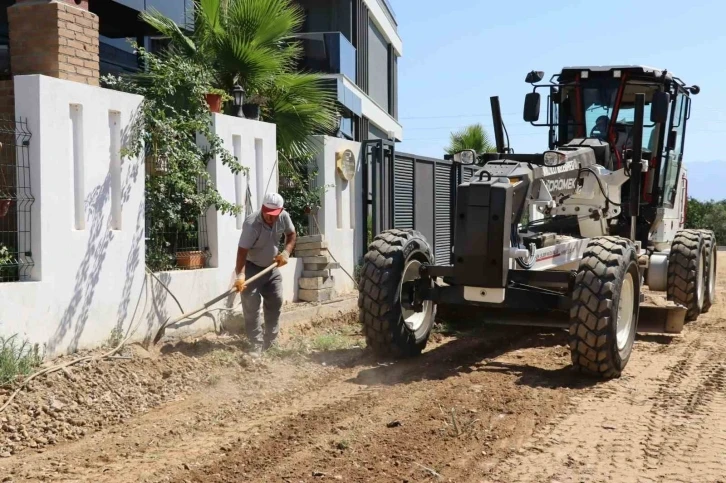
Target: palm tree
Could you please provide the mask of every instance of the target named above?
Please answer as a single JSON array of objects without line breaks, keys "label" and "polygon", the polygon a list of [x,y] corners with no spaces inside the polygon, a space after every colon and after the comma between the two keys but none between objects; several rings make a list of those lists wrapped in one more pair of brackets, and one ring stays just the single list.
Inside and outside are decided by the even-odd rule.
[{"label": "palm tree", "polygon": [[289,0],[194,0],[194,17],[184,31],[173,21],[155,10],[140,13],[142,19],[170,40],[170,54],[186,56],[207,67],[211,73],[214,86],[229,92],[237,83],[245,89],[247,98],[261,105],[261,119],[277,125],[278,149],[289,158],[307,157],[317,148],[308,140],[311,134],[332,134],[336,124],[335,95],[323,85],[323,78],[317,74],[298,72],[295,67],[303,51],[294,36],[304,22],[303,9]]},{"label": "palm tree", "polygon": [[489,136],[481,124],[477,123],[466,127],[458,132],[451,133],[450,143],[446,150],[447,154],[453,154],[468,149],[472,149],[478,153],[492,152],[496,152],[496,147],[490,141]]}]

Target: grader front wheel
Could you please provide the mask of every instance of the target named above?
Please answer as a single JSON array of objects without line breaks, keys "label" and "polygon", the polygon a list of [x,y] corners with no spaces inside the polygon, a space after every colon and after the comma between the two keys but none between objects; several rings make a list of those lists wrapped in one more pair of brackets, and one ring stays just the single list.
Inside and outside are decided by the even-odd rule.
[{"label": "grader front wheel", "polygon": [[430,300],[423,303],[423,311],[419,312],[404,308],[401,304],[401,283],[418,278],[418,270],[422,263],[433,263],[433,257],[431,248],[421,233],[414,230],[388,230],[376,237],[370,245],[361,272],[359,299],[359,317],[368,346],[374,352],[379,355],[404,357],[419,355],[425,347],[434,323],[436,307]]},{"label": "grader front wheel", "polygon": [[631,354],[637,328],[641,286],[635,247],[630,240],[618,237],[601,237],[590,240],[577,271],[570,315],[569,339],[572,363],[575,369],[582,373],[606,378],[619,377],[626,365]]}]

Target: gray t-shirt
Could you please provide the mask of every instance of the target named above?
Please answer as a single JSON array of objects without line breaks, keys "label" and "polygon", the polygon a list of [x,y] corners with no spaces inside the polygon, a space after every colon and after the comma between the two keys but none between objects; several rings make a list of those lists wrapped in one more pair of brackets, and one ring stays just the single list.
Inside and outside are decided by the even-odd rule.
[{"label": "gray t-shirt", "polygon": [[282,211],[273,226],[269,226],[263,219],[260,211],[253,213],[245,219],[239,241],[239,247],[248,249],[247,260],[252,263],[261,267],[267,267],[272,263],[274,258],[278,253],[278,248],[279,242],[283,233],[287,235],[295,232],[294,226],[289,215],[286,211]]}]

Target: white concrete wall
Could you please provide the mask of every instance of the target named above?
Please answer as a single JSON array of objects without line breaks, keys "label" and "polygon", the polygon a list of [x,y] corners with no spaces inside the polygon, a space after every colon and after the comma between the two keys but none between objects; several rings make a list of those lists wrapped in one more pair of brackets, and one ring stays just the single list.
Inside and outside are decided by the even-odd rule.
[{"label": "white concrete wall", "polygon": [[[210,249],[212,256],[209,263],[211,274],[208,283],[219,293],[231,285],[236,259],[237,248],[243,222],[247,213],[252,213],[258,210],[266,193],[278,191],[278,167],[276,161],[276,125],[218,114],[213,114],[213,131],[222,141],[226,149],[239,160],[243,167],[249,168],[249,174],[240,173],[236,175],[218,159],[210,162],[209,169],[213,184],[225,199],[238,202],[246,208],[238,216],[222,215],[211,207],[207,214]],[[283,295],[286,302],[297,301],[297,281],[302,271],[302,264],[295,259],[291,259],[288,265],[280,269],[283,277]],[[249,197],[252,205],[248,207],[244,204]],[[169,272],[172,277],[176,276],[176,272]],[[199,138],[199,143],[203,145],[205,141]],[[249,186],[250,196],[246,195]]]},{"label": "white concrete wall", "polygon": [[111,152],[113,132],[120,134],[121,144],[127,138],[129,124],[141,101],[141,97],[47,77],[34,75],[15,77],[16,116],[26,118],[32,135],[29,148],[32,193],[35,197],[32,213],[32,251],[35,264],[31,273],[32,282],[0,284],[0,334],[5,335],[19,333],[34,342],[45,343],[50,354],[92,345],[108,338],[114,327],[125,327],[136,311],[144,279],[144,214],[143,210],[144,166],[140,159],[124,159],[118,167],[118,151]]},{"label": "white concrete wall", "polygon": [[[32,192],[35,197],[32,214],[32,251],[35,264],[31,273],[32,282],[0,283],[0,336],[16,335],[44,345],[49,356],[99,346],[117,330],[137,341],[152,338],[161,323],[180,314],[178,306],[158,282],[145,273],[145,226],[143,201],[145,168],[143,159],[120,159],[119,150],[128,140],[130,122],[141,102],[141,97],[53,78],[35,75],[15,77],[16,115],[27,119],[32,136],[29,148]],[[231,287],[240,224],[236,217],[210,211],[208,231],[213,256],[210,269],[167,272],[156,274],[174,293],[186,311],[192,310]],[[257,209],[261,200],[259,192],[277,189],[275,125],[214,114],[214,127],[230,151],[240,156],[242,164],[251,168],[250,180],[253,208]],[[209,164],[213,181],[225,198],[244,203],[245,177],[236,177],[217,160]],[[222,301],[214,310],[195,319],[188,320],[167,332],[201,332],[218,325],[229,312],[215,309],[239,307],[238,296]],[[298,259],[283,268],[285,300],[294,301],[297,291],[297,277],[303,269]]]},{"label": "white concrete wall", "polygon": [[[327,241],[331,253],[348,273],[353,275],[356,262],[356,246],[360,244],[362,229],[360,201],[361,178],[360,173],[361,143],[325,136],[315,136],[314,138],[321,148],[317,157],[318,175],[317,186],[333,186],[326,190],[321,208],[317,216],[321,231]],[[352,180],[344,181],[336,170],[336,153],[349,148],[355,154],[357,170]],[[333,270],[337,293],[346,293],[355,289],[353,282],[341,269]]]}]

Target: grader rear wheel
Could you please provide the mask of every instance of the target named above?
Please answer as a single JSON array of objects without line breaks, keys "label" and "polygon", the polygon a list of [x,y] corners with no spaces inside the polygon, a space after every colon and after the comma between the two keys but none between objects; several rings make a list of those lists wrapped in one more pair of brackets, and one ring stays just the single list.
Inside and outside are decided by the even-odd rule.
[{"label": "grader rear wheel", "polygon": [[359,299],[359,317],[368,347],[378,355],[406,357],[420,354],[426,345],[434,322],[436,309],[435,304],[429,301],[424,302],[423,312],[416,312],[401,306],[401,283],[418,278],[418,270],[422,263],[433,263],[433,257],[431,249],[422,234],[414,230],[390,230],[382,233],[373,240],[365,257],[361,273]]},{"label": "grader rear wheel", "polygon": [[640,277],[635,247],[630,240],[618,237],[602,237],[592,239],[588,244],[576,275],[570,315],[569,339],[572,363],[575,369],[582,373],[606,378],[619,377],[626,365],[632,352],[638,321],[640,294]]},{"label": "grader rear wheel", "polygon": [[668,264],[667,299],[683,306],[687,309],[686,321],[695,321],[703,310],[706,294],[707,254],[705,241],[706,237],[701,230],[680,230],[676,235],[672,243]]},{"label": "grader rear wheel", "polygon": [[709,230],[701,230],[704,234],[704,241],[706,253],[706,267],[705,290],[702,313],[707,313],[716,301],[716,283],[718,248],[715,234]]}]

